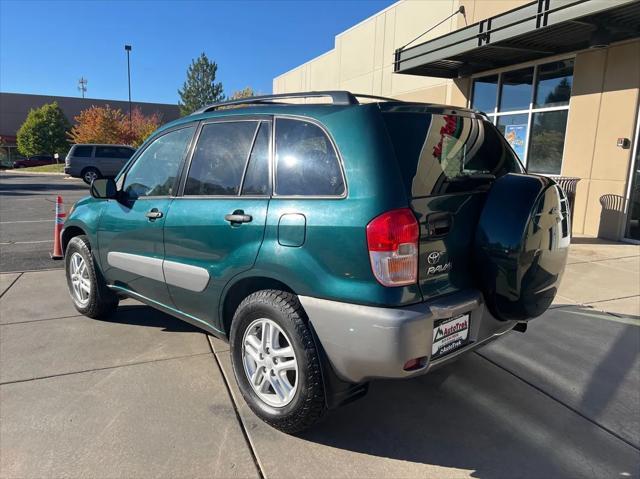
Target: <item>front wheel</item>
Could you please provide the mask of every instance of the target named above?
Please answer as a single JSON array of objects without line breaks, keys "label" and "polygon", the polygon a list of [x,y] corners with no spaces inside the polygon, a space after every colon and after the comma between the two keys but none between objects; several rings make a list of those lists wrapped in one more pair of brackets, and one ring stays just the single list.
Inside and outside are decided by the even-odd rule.
[{"label": "front wheel", "polygon": [[232,322],[230,339],[233,370],[242,395],[252,410],[264,421],[283,432],[294,433],[308,428],[318,421],[325,413],[324,389],[320,368],[320,361],[310,330],[307,325],[305,313],[296,296],[290,293],[276,290],[262,290],[248,296],[239,306]]},{"label": "front wheel", "polygon": [[99,271],[95,266],[87,237],[83,235],[74,237],[70,240],[65,253],[65,270],[69,292],[75,307],[81,314],[93,318],[104,318],[114,311],[118,304],[118,297],[107,288],[106,284]]}]

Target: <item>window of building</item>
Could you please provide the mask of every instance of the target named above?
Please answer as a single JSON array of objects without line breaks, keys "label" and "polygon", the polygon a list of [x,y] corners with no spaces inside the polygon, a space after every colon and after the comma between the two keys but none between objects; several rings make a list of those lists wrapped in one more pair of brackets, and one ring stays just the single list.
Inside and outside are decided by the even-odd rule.
[{"label": "window of building", "polygon": [[255,121],[236,121],[212,123],[204,125],[200,134],[192,159],[183,195],[214,195],[218,196],[237,195],[239,191],[242,178],[259,122]]},{"label": "window of building", "polygon": [[552,175],[560,175],[562,170],[562,159],[573,77],[574,59],[566,59],[481,77],[474,79],[473,88],[472,107],[485,112],[503,134],[515,152],[530,172]]},{"label": "window of building", "polygon": [[278,119],[276,125],[276,191],[278,195],[323,196],[340,196],[344,194],[345,188],[337,154],[330,140],[321,128],[311,122],[289,119]]}]

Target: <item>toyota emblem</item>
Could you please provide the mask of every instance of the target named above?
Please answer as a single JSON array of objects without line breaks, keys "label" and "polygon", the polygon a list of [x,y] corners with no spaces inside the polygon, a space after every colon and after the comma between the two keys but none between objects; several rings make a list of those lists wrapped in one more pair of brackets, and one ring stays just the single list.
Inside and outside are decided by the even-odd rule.
[{"label": "toyota emblem", "polygon": [[435,251],[429,254],[427,258],[428,264],[434,265],[438,263],[440,259],[442,253]]}]

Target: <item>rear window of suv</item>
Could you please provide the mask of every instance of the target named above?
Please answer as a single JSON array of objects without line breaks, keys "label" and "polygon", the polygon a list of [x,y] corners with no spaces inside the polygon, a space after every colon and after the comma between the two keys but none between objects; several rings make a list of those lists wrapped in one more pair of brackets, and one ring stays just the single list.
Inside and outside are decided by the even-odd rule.
[{"label": "rear window of suv", "polygon": [[93,146],[76,146],[73,150],[72,156],[77,157],[90,157],[92,156]]},{"label": "rear window of suv", "polygon": [[448,114],[433,114],[422,111],[408,111],[400,110],[383,112],[383,116],[407,189],[413,197],[486,189],[495,178],[510,172],[522,172],[523,169],[516,156],[498,130],[490,122],[476,117]]}]

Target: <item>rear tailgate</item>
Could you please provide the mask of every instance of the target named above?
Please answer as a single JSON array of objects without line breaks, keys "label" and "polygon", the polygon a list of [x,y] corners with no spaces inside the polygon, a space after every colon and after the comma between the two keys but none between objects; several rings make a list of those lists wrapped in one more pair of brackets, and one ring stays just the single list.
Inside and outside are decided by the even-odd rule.
[{"label": "rear tailgate", "polygon": [[473,287],[470,255],[477,225],[487,192],[495,178],[510,172],[523,172],[519,161],[497,129],[486,120],[470,112],[445,111],[433,113],[424,105],[404,105],[400,107],[381,104],[381,109],[403,178],[411,206],[420,224],[419,264],[418,281],[425,299]]}]

